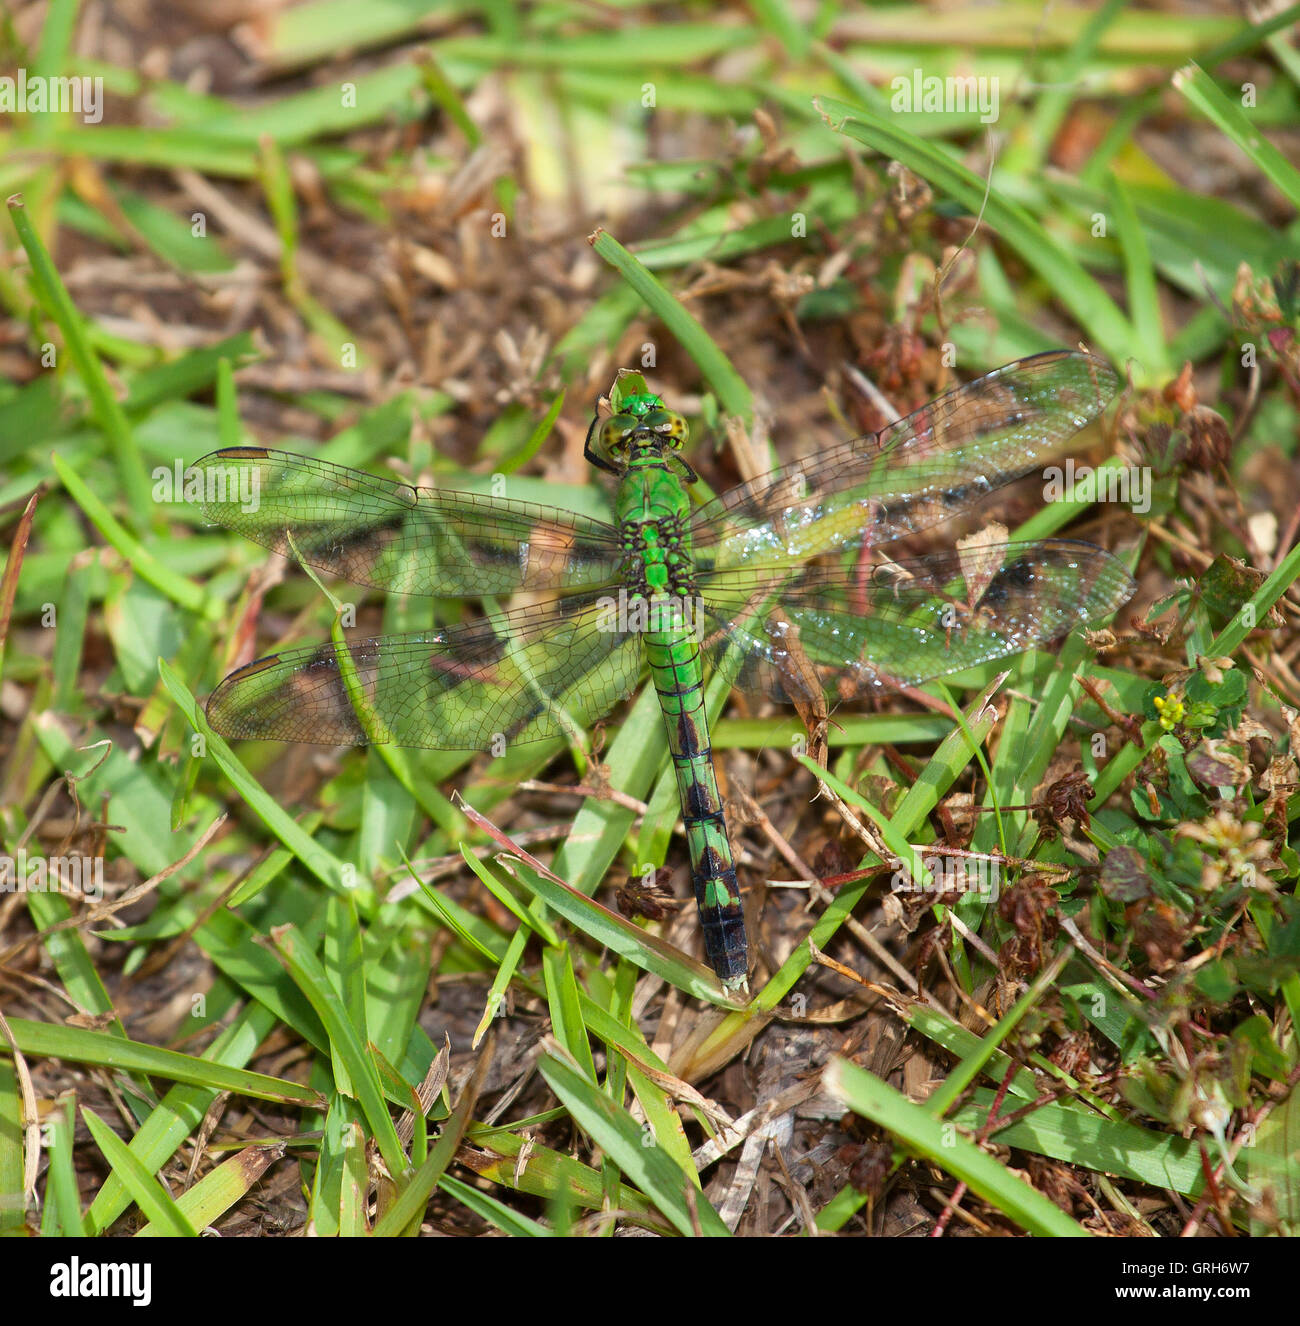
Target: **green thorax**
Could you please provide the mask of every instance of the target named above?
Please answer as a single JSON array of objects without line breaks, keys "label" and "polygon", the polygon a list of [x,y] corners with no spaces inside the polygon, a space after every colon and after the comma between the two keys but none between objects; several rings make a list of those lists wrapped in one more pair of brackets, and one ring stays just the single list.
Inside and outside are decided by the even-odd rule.
[{"label": "green thorax", "polygon": [[634,445],[616,499],[617,517],[635,588],[651,595],[691,596],[695,593],[694,572],[689,539],[690,503],[682,477],[671,468],[675,457],[665,454],[658,440]]},{"label": "green thorax", "polygon": [[685,488],[696,476],[678,454],[688,434],[684,417],[665,408],[659,397],[651,394],[632,394],[621,399],[618,412],[600,423],[594,439],[596,451],[620,477],[615,507],[627,562],[631,590],[650,595],[693,595],[694,578],[689,539],[690,501]]}]

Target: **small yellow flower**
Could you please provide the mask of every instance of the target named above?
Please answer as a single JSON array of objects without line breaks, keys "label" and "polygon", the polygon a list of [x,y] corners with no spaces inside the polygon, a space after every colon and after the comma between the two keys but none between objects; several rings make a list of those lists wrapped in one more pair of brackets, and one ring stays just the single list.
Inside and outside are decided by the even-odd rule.
[{"label": "small yellow flower", "polygon": [[1160,725],[1167,731],[1171,730],[1177,725],[1182,722],[1185,716],[1185,706],[1177,696],[1171,695],[1166,697],[1154,697],[1153,704],[1159,716]]}]

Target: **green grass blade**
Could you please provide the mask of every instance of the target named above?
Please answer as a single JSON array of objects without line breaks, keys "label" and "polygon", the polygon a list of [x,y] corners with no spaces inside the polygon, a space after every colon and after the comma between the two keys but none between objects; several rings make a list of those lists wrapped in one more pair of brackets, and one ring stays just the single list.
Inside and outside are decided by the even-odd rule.
[{"label": "green grass blade", "polygon": [[[268,1146],[248,1147],[221,1163],[175,1200],[175,1209],[196,1230],[208,1228],[247,1195],[261,1179],[263,1174],[285,1152],[282,1143]],[[162,1223],[152,1219],[138,1231],[137,1237],[156,1237],[169,1235],[175,1232]]]},{"label": "green grass blade", "polygon": [[1193,61],[1173,75],[1172,85],[1250,158],[1253,163],[1265,176],[1296,208],[1300,210],[1300,170],[1253,126],[1239,105],[1229,100],[1208,73]]},{"label": "green grass blade", "polygon": [[491,1196],[445,1173],[438,1181],[439,1188],[505,1234],[520,1237],[552,1237],[554,1232],[535,1220],[515,1210]]},{"label": "green grass blade", "polygon": [[295,982],[307,997],[329,1036],[331,1053],[345,1068],[349,1091],[358,1100],[379,1150],[392,1176],[398,1177],[406,1171],[407,1161],[392,1120],[376,1066],[349,1014],[347,1006],[334,989],[321,963],[295,927],[285,926],[275,932],[275,946]]},{"label": "green grass blade", "polygon": [[296,823],[247,771],[222,737],[208,726],[205,715],[181,679],[163,659],[158,660],[159,671],[164,683],[184,716],[207,743],[208,750],[236,790],[272,833],[319,879],[329,887],[340,891],[357,886],[357,871],[323,848]]},{"label": "green grass blade", "polygon": [[1150,382],[1163,381],[1172,374],[1161,320],[1157,277],[1145,231],[1125,186],[1118,176],[1112,175],[1108,182],[1116,229],[1124,264],[1129,307],[1134,331],[1132,344],[1142,366],[1142,380]]},{"label": "green grass blade", "polygon": [[115,1174],[121,1179],[142,1211],[163,1235],[176,1237],[195,1237],[198,1233],[156,1178],[148,1171],[130,1151],[127,1145],[90,1109],[83,1107],[82,1116],[94,1140]]},{"label": "green grass blade", "polygon": [[928,1158],[1032,1234],[1063,1237],[1082,1236],[1087,1232],[1046,1197],[1007,1170],[1004,1165],[952,1130],[952,1125],[935,1117],[928,1109],[914,1104],[885,1082],[844,1059],[835,1058],[822,1075],[825,1086],[855,1112],[893,1134],[909,1151]]},{"label": "green grass blade", "polygon": [[726,356],[700,324],[642,264],[608,232],[600,229],[591,240],[595,252],[616,269],[654,315],[660,319],[674,338],[695,363],[718,396],[725,410],[749,424],[753,417],[753,401],[749,389]]},{"label": "green grass blade", "polygon": [[204,615],[210,608],[206,594],[190,580],[177,574],[161,562],[116,520],[106,506],[81,478],[77,471],[57,452],[51,458],[51,463],[65,489],[94,525],[142,578],[186,611]]},{"label": "green grass blade", "polygon": [[718,1214],[662,1148],[644,1145],[644,1135],[627,1113],[586,1080],[576,1068],[545,1055],[538,1062],[539,1071],[579,1125],[635,1185],[644,1192],[682,1235],[701,1234],[725,1237],[729,1232]]},{"label": "green grass blade", "polygon": [[[1152,1130],[1121,1120],[1111,1120],[1063,1104],[1047,1101],[1021,1119],[993,1132],[990,1140],[1101,1173],[1112,1174],[1196,1198],[1204,1186],[1201,1150],[1195,1141]],[[983,1088],[973,1091],[970,1103],[953,1113],[952,1120],[971,1131],[983,1130],[998,1093]]]},{"label": "green grass blade", "polygon": [[543,972],[552,1028],[557,1041],[571,1057],[590,1082],[594,1083],[598,1080],[587,1029],[583,1019],[580,995],[575,978],[571,959],[566,948],[548,947],[543,954]]},{"label": "green grass blade", "polygon": [[166,1049],[84,1028],[53,1025],[16,1018],[10,1020],[16,1046],[25,1054],[56,1058],[198,1085],[287,1105],[318,1106],[324,1102],[317,1091],[280,1078],[233,1068]]},{"label": "green grass blade", "polygon": [[63,1237],[86,1237],[88,1233],[81,1211],[81,1201],[76,1177],[74,1154],[75,1120],[75,1100],[68,1094],[50,1114],[42,1126],[43,1146],[50,1156],[45,1208],[42,1214],[42,1234]]},{"label": "green grass blade", "polygon": [[83,318],[74,305],[45,246],[41,242],[19,197],[8,199],[11,219],[30,262],[33,289],[44,311],[58,326],[75,370],[85,386],[96,419],[111,445],[129,510],[133,513],[136,528],[144,528],[156,522],[146,519],[146,512],[158,516],[158,505],[152,500],[147,473],[128,419],[90,343]]},{"label": "green grass blade", "polygon": [[1085,330],[1099,352],[1121,361],[1133,352],[1131,327],[1098,282],[1020,205],[1002,197],[996,189],[990,189],[985,202],[985,182],[937,148],[900,128],[897,121],[865,109],[822,97],[815,102],[832,129],[875,149],[888,159],[900,161],[944,193],[958,200],[972,217],[983,213],[984,220],[1047,282]]}]

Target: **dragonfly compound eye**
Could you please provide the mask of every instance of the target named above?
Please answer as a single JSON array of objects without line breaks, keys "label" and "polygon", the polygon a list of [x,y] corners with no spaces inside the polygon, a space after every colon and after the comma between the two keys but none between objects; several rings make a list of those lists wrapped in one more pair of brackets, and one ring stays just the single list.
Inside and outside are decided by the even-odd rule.
[{"label": "dragonfly compound eye", "polygon": [[642,426],[657,433],[675,449],[680,449],[687,440],[688,430],[685,418],[676,412],[663,409],[658,409],[649,413],[642,422]]},{"label": "dragonfly compound eye", "polygon": [[625,457],[629,436],[643,426],[636,416],[625,413],[620,413],[609,417],[600,424],[597,435],[597,444],[600,450],[612,460],[619,460]]}]

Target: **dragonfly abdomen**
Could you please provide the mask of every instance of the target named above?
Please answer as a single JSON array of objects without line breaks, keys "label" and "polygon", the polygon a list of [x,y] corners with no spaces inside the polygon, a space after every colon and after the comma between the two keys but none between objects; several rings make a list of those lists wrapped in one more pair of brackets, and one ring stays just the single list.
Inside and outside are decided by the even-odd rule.
[{"label": "dragonfly abdomen", "polygon": [[704,700],[699,645],[687,632],[648,631],[644,637],[646,653],[664,717],[669,747],[678,785],[692,867],[692,877],[708,961],[726,987],[740,985],[748,971],[747,939],[737,877],[713,762]]}]

